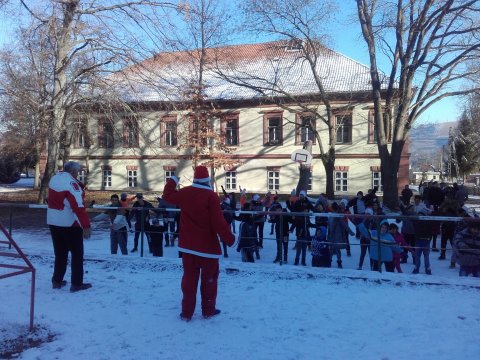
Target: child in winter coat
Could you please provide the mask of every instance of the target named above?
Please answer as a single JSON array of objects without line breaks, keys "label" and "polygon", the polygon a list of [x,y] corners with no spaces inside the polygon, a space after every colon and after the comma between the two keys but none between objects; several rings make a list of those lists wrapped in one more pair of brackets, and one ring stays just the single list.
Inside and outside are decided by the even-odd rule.
[{"label": "child in winter coat", "polygon": [[320,226],[316,231],[315,235],[312,239],[311,247],[312,259],[312,267],[331,267],[331,260],[330,245],[327,240],[327,228],[324,226]]},{"label": "child in winter coat", "polygon": [[480,222],[468,222],[467,228],[456,234],[454,242],[457,259],[460,265],[460,269],[459,276],[467,276],[471,273],[473,277],[480,277]]},{"label": "child in winter coat", "polygon": [[[237,248],[237,252],[241,252],[241,258],[243,262],[255,262],[254,257],[255,251],[258,251],[258,246],[256,234],[256,228],[251,214],[242,214],[238,217],[241,222],[239,229],[239,239]],[[246,211],[250,211],[250,204],[246,202],[242,210]]]},{"label": "child in winter coat", "polygon": [[394,272],[393,257],[393,251],[400,253],[404,251],[397,245],[392,235],[388,232],[389,226],[388,222],[385,220],[383,220],[380,225],[380,232],[381,233],[377,234],[377,230],[373,229],[371,230],[370,249],[370,257],[371,267],[372,271],[378,271],[381,269],[382,263],[385,264],[385,268],[387,272]]},{"label": "child in winter coat", "polygon": [[151,226],[149,227],[149,231],[151,242],[152,255],[156,257],[163,257],[163,234],[167,231],[167,227],[162,217],[152,217],[150,221]]},{"label": "child in winter coat", "polygon": [[[279,203],[275,208],[273,205],[270,211],[281,211],[282,215],[271,216],[271,218],[274,222],[277,246],[277,250],[276,257],[274,263],[280,262],[281,263],[286,263],[287,261],[288,252],[289,230],[289,226],[291,219],[288,213],[287,209],[283,208]],[[282,259],[282,252],[283,254],[283,262]]]},{"label": "child in winter coat", "polygon": [[393,237],[396,243],[401,247],[402,247],[402,251],[401,253],[395,252],[393,252],[393,264],[398,273],[402,273],[401,265],[400,265],[402,260],[404,256],[404,250],[409,251],[413,253],[412,249],[405,240],[403,236],[398,230],[398,225],[394,223],[390,223],[392,224],[389,224],[389,231],[390,233]]},{"label": "child in winter coat", "polygon": [[[330,217],[328,220],[328,241],[330,242],[332,254],[336,254],[337,260],[338,268],[342,268],[341,252],[340,250],[346,248],[348,243],[348,235],[356,235],[349,227],[345,222],[344,218],[336,217]],[[335,201],[332,205],[332,211],[338,214],[343,214],[342,210],[338,204]]]}]

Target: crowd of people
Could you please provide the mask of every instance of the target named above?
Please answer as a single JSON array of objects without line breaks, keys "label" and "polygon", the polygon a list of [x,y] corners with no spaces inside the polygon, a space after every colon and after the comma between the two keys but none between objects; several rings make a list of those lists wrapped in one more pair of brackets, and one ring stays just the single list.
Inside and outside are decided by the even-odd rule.
[{"label": "crowd of people", "polygon": [[[221,210],[234,235],[238,232],[236,251],[240,252],[242,261],[253,262],[260,259],[264,243],[264,234],[268,234],[276,240],[276,250],[275,263],[288,264],[290,235],[294,237],[293,264],[307,266],[307,253],[311,252],[312,266],[330,267],[334,257],[338,268],[342,268],[342,251],[349,258],[351,254],[349,237],[354,236],[359,240],[360,252],[357,269],[362,270],[368,254],[370,269],[402,272],[401,264],[407,263],[409,255],[414,266],[413,274],[420,273],[422,265],[426,274],[432,274],[430,258],[432,252],[439,252],[439,260],[447,260],[447,244],[450,243],[449,261],[451,269],[459,265],[461,274],[477,274],[480,263],[480,240],[472,234],[480,227],[479,223],[453,220],[438,221],[431,217],[466,218],[476,216],[464,205],[469,196],[462,185],[447,186],[437,182],[421,183],[416,195],[407,184],[399,195],[399,205],[393,209],[383,207],[377,195],[377,188],[369,189],[366,194],[359,190],[354,198],[330,201],[322,194],[316,199],[309,198],[305,191],[292,191],[286,201],[280,201],[279,194],[268,191],[265,195],[249,194],[241,186],[239,200],[234,192],[227,192],[222,185]],[[141,193],[129,197],[125,192],[119,197],[113,194],[110,206],[122,206],[117,210],[108,210],[111,222],[111,253],[116,254],[119,247],[122,254],[127,254],[126,244],[129,231],[134,231],[134,244],[131,252],[137,251],[140,234],[144,234],[150,252],[155,256],[163,256],[163,247],[174,246],[178,237],[181,212],[173,210],[175,206],[158,197],[156,206],[144,199]],[[468,237],[473,249],[467,249],[461,239]],[[222,243],[223,257],[229,257],[227,244]],[[401,220],[387,219],[389,215],[402,215]],[[368,215],[386,216],[383,220]],[[333,217],[328,214],[344,214]],[[133,229],[131,222],[135,218]],[[457,243],[463,244],[460,248]]]},{"label": "crowd of people", "polygon": [[[353,199],[329,202],[323,194],[313,202],[307,197],[305,191],[300,191],[297,197],[294,189],[283,207],[277,194],[267,193],[262,197],[253,193],[249,202],[245,189],[241,189],[240,202],[242,211],[239,216],[235,216],[236,204],[235,193],[223,193],[222,208],[225,212],[225,218],[235,229],[235,220],[240,221],[237,251],[241,252],[241,260],[253,262],[260,257],[260,251],[263,247],[264,226],[266,221],[271,224],[270,235],[276,234],[277,250],[274,262],[288,263],[288,252],[289,234],[295,234],[295,258],[293,264],[306,266],[306,254],[309,249],[312,256],[312,266],[331,267],[332,257],[336,258],[338,268],[342,268],[342,251],[351,256],[349,236],[356,236],[360,243],[360,255],[357,269],[362,270],[367,253],[370,259],[370,269],[376,271],[384,267],[387,272],[402,272],[401,263],[407,263],[410,254],[414,267],[413,274],[419,274],[423,262],[424,272],[431,276],[430,252],[439,252],[438,260],[445,260],[447,256],[447,243],[450,243],[450,269],[460,265],[460,275],[479,275],[480,255],[479,221],[467,221],[478,216],[465,205],[468,194],[462,185],[449,186],[435,182],[421,183],[419,193],[415,195],[408,185],[401,191],[399,205],[392,209],[383,207],[378,197],[376,188],[368,190],[366,195],[360,190]],[[328,213],[345,215],[332,217]],[[436,220],[436,216],[444,218]],[[439,248],[437,245],[440,236]]]}]

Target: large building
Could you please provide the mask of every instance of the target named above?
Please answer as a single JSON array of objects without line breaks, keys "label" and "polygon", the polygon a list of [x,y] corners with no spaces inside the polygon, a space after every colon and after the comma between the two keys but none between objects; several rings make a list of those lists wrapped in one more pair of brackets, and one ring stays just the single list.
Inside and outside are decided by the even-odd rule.
[{"label": "large building", "polygon": [[[302,58],[299,48],[286,41],[232,46],[208,50],[208,64],[202,73],[205,99],[216,112],[216,119],[212,120],[213,129],[227,145],[235,149],[225,156],[232,161],[216,170],[215,179],[218,186],[223,185],[228,190],[237,191],[241,187],[253,192],[276,191],[287,194],[296,186],[299,174],[298,165],[290,160],[292,151],[302,148],[305,140],[313,140],[312,176],[309,185],[312,194],[325,191],[325,171],[320,158],[320,148],[314,133],[304,124],[312,119],[312,113],[326,116],[325,107],[319,97],[318,79],[328,97],[338,126],[336,137],[335,190],[337,195],[350,194],[377,186],[381,187],[380,164],[375,137],[369,67],[324,47],[318,55],[315,80],[309,64]],[[184,185],[189,185],[192,175],[191,149],[181,146],[187,134],[192,131],[192,111],[184,94],[199,79],[196,52],[170,52],[163,53],[116,74],[111,80],[129,106],[129,111],[116,111],[113,117],[91,111],[80,122],[74,133],[74,145],[70,152],[70,158],[83,162],[88,170],[88,185],[91,190],[138,190],[161,191],[167,178],[175,173]],[[328,149],[329,130],[320,117],[312,121],[320,137],[324,149]],[[408,152],[402,158],[399,180],[400,186],[408,182]]]}]

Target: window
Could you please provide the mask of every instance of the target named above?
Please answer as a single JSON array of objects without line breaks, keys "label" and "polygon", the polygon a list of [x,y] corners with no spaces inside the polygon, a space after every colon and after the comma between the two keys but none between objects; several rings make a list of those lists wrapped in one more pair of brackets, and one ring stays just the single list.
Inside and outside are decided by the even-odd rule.
[{"label": "window", "polygon": [[81,183],[86,184],[86,171],[87,170],[83,169],[79,171],[77,178]]},{"label": "window", "polygon": [[161,122],[161,146],[166,147],[172,147],[177,145],[177,120],[176,116],[169,116],[163,118]]},{"label": "window", "polygon": [[207,145],[208,135],[207,137],[208,129],[208,123],[206,118],[202,115],[191,115],[190,118],[190,145],[198,144],[205,147]]},{"label": "window", "polygon": [[114,131],[112,122],[108,120],[100,120],[98,123],[98,146],[101,148],[113,148],[114,146]]},{"label": "window", "polygon": [[377,187],[379,192],[383,192],[383,187],[381,179],[381,172],[379,171],[372,171],[372,188],[373,188]]},{"label": "window", "polygon": [[127,170],[127,173],[128,187],[137,187],[137,170]]},{"label": "window", "polygon": [[75,148],[89,148],[90,144],[89,143],[89,139],[87,125],[87,120],[85,119],[77,119],[74,124],[73,139],[73,144]]},{"label": "window", "polygon": [[168,179],[176,175],[175,172],[175,170],[166,170],[164,171],[165,183],[166,183]]},{"label": "window", "polygon": [[312,191],[313,176],[313,172],[311,170],[309,177],[307,187],[307,191]]},{"label": "window", "polygon": [[230,146],[237,146],[239,143],[239,122],[238,115],[228,115],[222,120],[221,125],[221,132],[224,139],[225,145]]},{"label": "window", "polygon": [[283,143],[283,136],[282,132],[283,128],[283,121],[281,112],[276,112],[274,113],[268,113],[264,115],[264,145],[271,145],[269,146],[282,145]]},{"label": "window", "polygon": [[[375,120],[374,116],[375,114],[373,110],[369,112],[369,137],[368,142],[371,143],[376,143],[377,141],[377,135],[375,127]],[[384,112],[382,113],[383,117],[383,121],[386,126],[387,124],[387,114]],[[391,126],[390,128],[390,133],[388,136],[388,142],[391,142]]]},{"label": "window", "polygon": [[123,146],[128,148],[139,147],[139,131],[138,124],[137,120],[133,118],[129,118],[124,120],[123,145]]},{"label": "window", "polygon": [[103,188],[110,188],[112,185],[112,171],[110,170],[105,169],[103,170],[102,171],[102,184]]},{"label": "window", "polygon": [[335,191],[344,192],[348,191],[348,172],[344,171],[335,171]]},{"label": "window", "polygon": [[296,137],[295,141],[297,145],[302,145],[306,141],[311,140],[314,145],[316,139],[315,137],[316,125],[316,121],[313,115],[297,115],[296,122]]},{"label": "window", "polygon": [[235,190],[237,186],[236,183],[236,171],[227,171],[225,174],[225,188],[228,190]]},{"label": "window", "polygon": [[280,184],[279,171],[269,170],[268,171],[268,190],[272,191],[277,190],[279,190],[280,186]]},{"label": "window", "polygon": [[337,132],[336,144],[348,144],[352,142],[352,118],[351,114],[337,115],[335,117]]}]

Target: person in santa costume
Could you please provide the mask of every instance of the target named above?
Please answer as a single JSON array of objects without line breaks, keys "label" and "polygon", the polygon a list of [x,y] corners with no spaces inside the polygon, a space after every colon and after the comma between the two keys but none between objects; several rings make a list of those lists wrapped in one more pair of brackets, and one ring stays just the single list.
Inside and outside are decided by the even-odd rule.
[{"label": "person in santa costume", "polygon": [[181,319],[187,321],[191,320],[195,309],[198,280],[202,279],[200,284],[202,314],[205,319],[219,314],[220,310],[216,309],[217,285],[219,273],[219,259],[222,255],[219,239],[231,247],[235,239],[230,226],[225,220],[221,210],[219,196],[211,189],[208,169],[204,166],[197,166],[194,171],[194,179],[192,185],[177,190],[178,178],[174,176],[168,179],[163,192],[163,198],[168,202],[177,206],[181,209],[178,250],[182,253],[183,273],[181,285],[183,295]]}]

